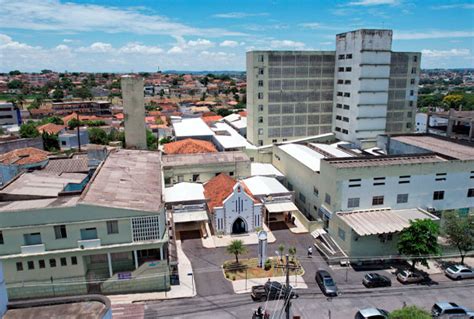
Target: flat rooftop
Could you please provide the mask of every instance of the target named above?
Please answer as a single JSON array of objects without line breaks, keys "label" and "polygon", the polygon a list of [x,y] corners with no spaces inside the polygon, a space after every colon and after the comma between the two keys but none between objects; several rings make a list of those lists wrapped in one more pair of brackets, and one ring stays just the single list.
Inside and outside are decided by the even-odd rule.
[{"label": "flat rooftop", "polygon": [[242,180],[252,194],[256,196],[263,195],[281,194],[285,193],[289,193],[289,190],[284,187],[276,178],[263,176],[255,176]]},{"label": "flat rooftop", "polygon": [[165,201],[168,203],[176,203],[190,201],[205,201],[204,190],[203,184],[198,183],[182,182],[174,185],[165,189],[164,194]]},{"label": "flat rooftop", "polygon": [[82,203],[92,205],[130,209],[156,212],[160,210],[162,205],[161,170],[161,153],[157,152],[136,150],[128,150],[123,149],[110,153],[103,164],[99,168],[82,197]]},{"label": "flat rooftop", "polygon": [[470,145],[460,143],[456,141],[429,135],[402,135],[398,136],[392,136],[391,139],[418,147],[428,151],[444,155],[461,160],[465,160],[474,159],[474,144]]},{"label": "flat rooftop", "polygon": [[163,168],[167,168],[183,166],[205,164],[233,163],[236,162],[250,162],[249,157],[245,153],[238,151],[233,152],[226,152],[208,153],[186,154],[181,154],[163,155],[162,158]]},{"label": "flat rooftop", "polygon": [[430,163],[443,162],[447,160],[442,157],[435,154],[428,154],[426,155],[419,155],[397,156],[385,156],[357,158],[329,158],[325,160],[328,164],[337,168],[352,168],[375,167],[395,165],[416,164]]},{"label": "flat rooftop", "polygon": [[249,143],[246,138],[241,135],[232,127],[228,124],[224,122],[215,122],[211,128],[215,134],[213,138],[215,139],[217,143],[221,145],[223,149],[242,148],[257,148]]},{"label": "flat rooftop", "polygon": [[172,124],[175,134],[176,138],[192,137],[213,136],[214,134],[207,124],[200,118],[184,118],[180,119],[173,119]]},{"label": "flat rooftop", "polygon": [[39,199],[31,200],[16,200],[0,202],[0,212],[22,211],[29,210],[51,208],[59,208],[72,207],[76,205],[80,198],[80,195],[74,195],[70,196],[62,196],[54,198]]},{"label": "flat rooftop", "polygon": [[66,318],[70,319],[75,318],[100,318],[106,313],[106,306],[102,303],[95,301],[90,301],[86,302],[81,302],[66,304],[42,306],[18,309],[9,309],[2,318],[5,319],[35,319],[58,318]]},{"label": "flat rooftop", "polygon": [[282,177],[284,176],[276,167],[269,163],[262,163],[252,162],[251,165],[251,175],[254,176],[265,176],[278,177]]}]

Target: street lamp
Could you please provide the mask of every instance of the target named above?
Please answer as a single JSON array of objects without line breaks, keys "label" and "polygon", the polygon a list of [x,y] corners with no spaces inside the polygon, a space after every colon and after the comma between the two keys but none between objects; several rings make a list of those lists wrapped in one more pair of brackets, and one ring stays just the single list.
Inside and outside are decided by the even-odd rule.
[{"label": "street lamp", "polygon": [[193,273],[191,272],[186,275],[191,276],[192,284],[192,295],[194,295],[194,284]]}]

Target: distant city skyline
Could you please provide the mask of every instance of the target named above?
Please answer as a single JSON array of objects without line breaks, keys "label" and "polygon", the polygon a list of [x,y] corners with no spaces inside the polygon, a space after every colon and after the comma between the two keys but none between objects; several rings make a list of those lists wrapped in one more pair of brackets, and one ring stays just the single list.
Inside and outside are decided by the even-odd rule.
[{"label": "distant city skyline", "polygon": [[71,1],[47,0],[25,0],[20,2],[0,0],[0,73],[16,69],[26,72],[37,72],[44,68],[56,71],[119,72],[168,70],[213,71],[226,70],[245,71],[245,52],[252,50],[335,50],[335,34],[362,28],[390,29],[394,31],[393,51],[422,51],[421,68],[474,68],[474,4],[468,1],[357,0],[321,1],[240,1],[235,3],[222,1],[175,1],[129,0],[115,1],[79,0]]}]

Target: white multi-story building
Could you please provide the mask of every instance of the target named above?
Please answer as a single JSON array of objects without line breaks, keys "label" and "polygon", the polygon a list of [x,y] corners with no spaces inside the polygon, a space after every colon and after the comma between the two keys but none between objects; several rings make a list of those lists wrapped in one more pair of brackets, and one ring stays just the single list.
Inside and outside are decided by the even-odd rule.
[{"label": "white multi-story building", "polygon": [[421,54],[414,52],[392,52],[392,30],[372,30],[362,29],[336,35],[336,51],[253,51],[247,53],[247,110],[248,116],[247,139],[255,145],[263,145],[326,133],[333,131],[337,138],[359,144],[368,141],[374,143],[377,135],[387,133],[408,133],[414,131],[414,125]]},{"label": "white multi-story building", "polygon": [[20,114],[15,108],[13,104],[8,102],[9,103],[0,103],[0,126],[4,125],[8,125],[21,124],[21,119]]}]

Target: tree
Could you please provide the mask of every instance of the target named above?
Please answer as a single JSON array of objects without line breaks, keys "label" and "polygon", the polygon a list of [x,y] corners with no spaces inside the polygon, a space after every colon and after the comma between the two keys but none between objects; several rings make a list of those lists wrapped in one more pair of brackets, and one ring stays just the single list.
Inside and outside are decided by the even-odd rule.
[{"label": "tree", "polygon": [[166,144],[171,142],[171,138],[167,137],[163,137],[159,142],[161,145]]},{"label": "tree", "polygon": [[158,145],[158,140],[156,136],[151,131],[147,130],[146,133],[147,144],[147,148],[150,150],[156,150]]},{"label": "tree", "polygon": [[9,82],[8,81],[7,87],[10,89],[19,89],[23,88],[24,84],[21,80],[20,80],[15,79]]},{"label": "tree", "polygon": [[283,253],[285,249],[285,246],[282,244],[281,243],[278,247],[278,250],[280,254],[280,259],[283,260]]},{"label": "tree", "polygon": [[239,262],[238,256],[243,254],[247,252],[247,248],[246,248],[241,240],[232,240],[230,244],[226,247],[226,251],[230,254],[236,255],[235,256],[237,265]]},{"label": "tree", "polygon": [[11,76],[19,75],[22,73],[18,70],[12,70],[14,71],[10,71],[9,74]]},{"label": "tree", "polygon": [[83,99],[83,100],[92,98],[93,96],[89,88],[85,87],[80,87],[82,88],[75,89],[73,92],[73,96],[76,97]]},{"label": "tree", "polygon": [[422,309],[415,306],[409,306],[401,309],[396,310],[390,313],[389,318],[390,319],[430,319],[432,318],[430,314],[426,311]]},{"label": "tree", "polygon": [[447,105],[449,107],[447,108],[452,108],[457,109],[461,104],[463,100],[463,96],[459,94],[449,94],[451,95],[446,95],[443,99],[443,103]]},{"label": "tree", "polygon": [[41,74],[47,74],[52,73],[52,70],[47,69],[43,69],[42,71],[41,69]]},{"label": "tree", "polygon": [[5,133],[4,129],[1,127],[0,128],[0,135],[4,135]]},{"label": "tree", "polygon": [[72,118],[72,119],[68,121],[68,127],[71,131],[72,130],[82,125],[82,122],[76,118]]},{"label": "tree", "polygon": [[54,101],[60,101],[64,98],[64,94],[63,90],[58,87],[56,88],[55,88],[53,92],[52,97]]},{"label": "tree", "polygon": [[218,109],[216,113],[221,116],[224,117],[229,115],[233,113],[230,110],[226,109]]},{"label": "tree", "polygon": [[89,139],[91,144],[94,144],[107,145],[108,141],[108,137],[106,132],[102,129],[95,127],[93,127],[88,129]]},{"label": "tree", "polygon": [[437,237],[439,233],[439,225],[429,219],[421,219],[414,221],[410,221],[410,226],[401,231],[397,245],[398,250],[400,254],[407,256],[412,263],[412,270],[414,270],[417,263],[419,262],[424,266],[428,267],[426,256],[438,254],[440,249],[437,241]]},{"label": "tree", "polygon": [[63,125],[64,123],[62,119],[60,117],[56,116],[52,116],[43,120],[44,124],[48,123],[52,123],[58,125]]},{"label": "tree", "polygon": [[22,124],[20,127],[19,133],[21,138],[31,138],[38,137],[40,134],[36,128],[35,124],[32,122],[27,122],[29,123]]},{"label": "tree", "polygon": [[296,253],[296,248],[297,247],[293,246],[289,248],[288,251],[288,252],[294,262]]},{"label": "tree", "polygon": [[474,249],[474,216],[470,215],[463,217],[458,216],[456,212],[448,212],[445,216],[444,230],[449,243],[450,244],[457,247],[461,256],[461,263],[464,263],[464,260],[466,253]]},{"label": "tree", "polygon": [[56,134],[49,134],[46,132],[45,131],[42,135],[43,142],[44,148],[47,151],[55,151],[60,149],[58,135]]}]

